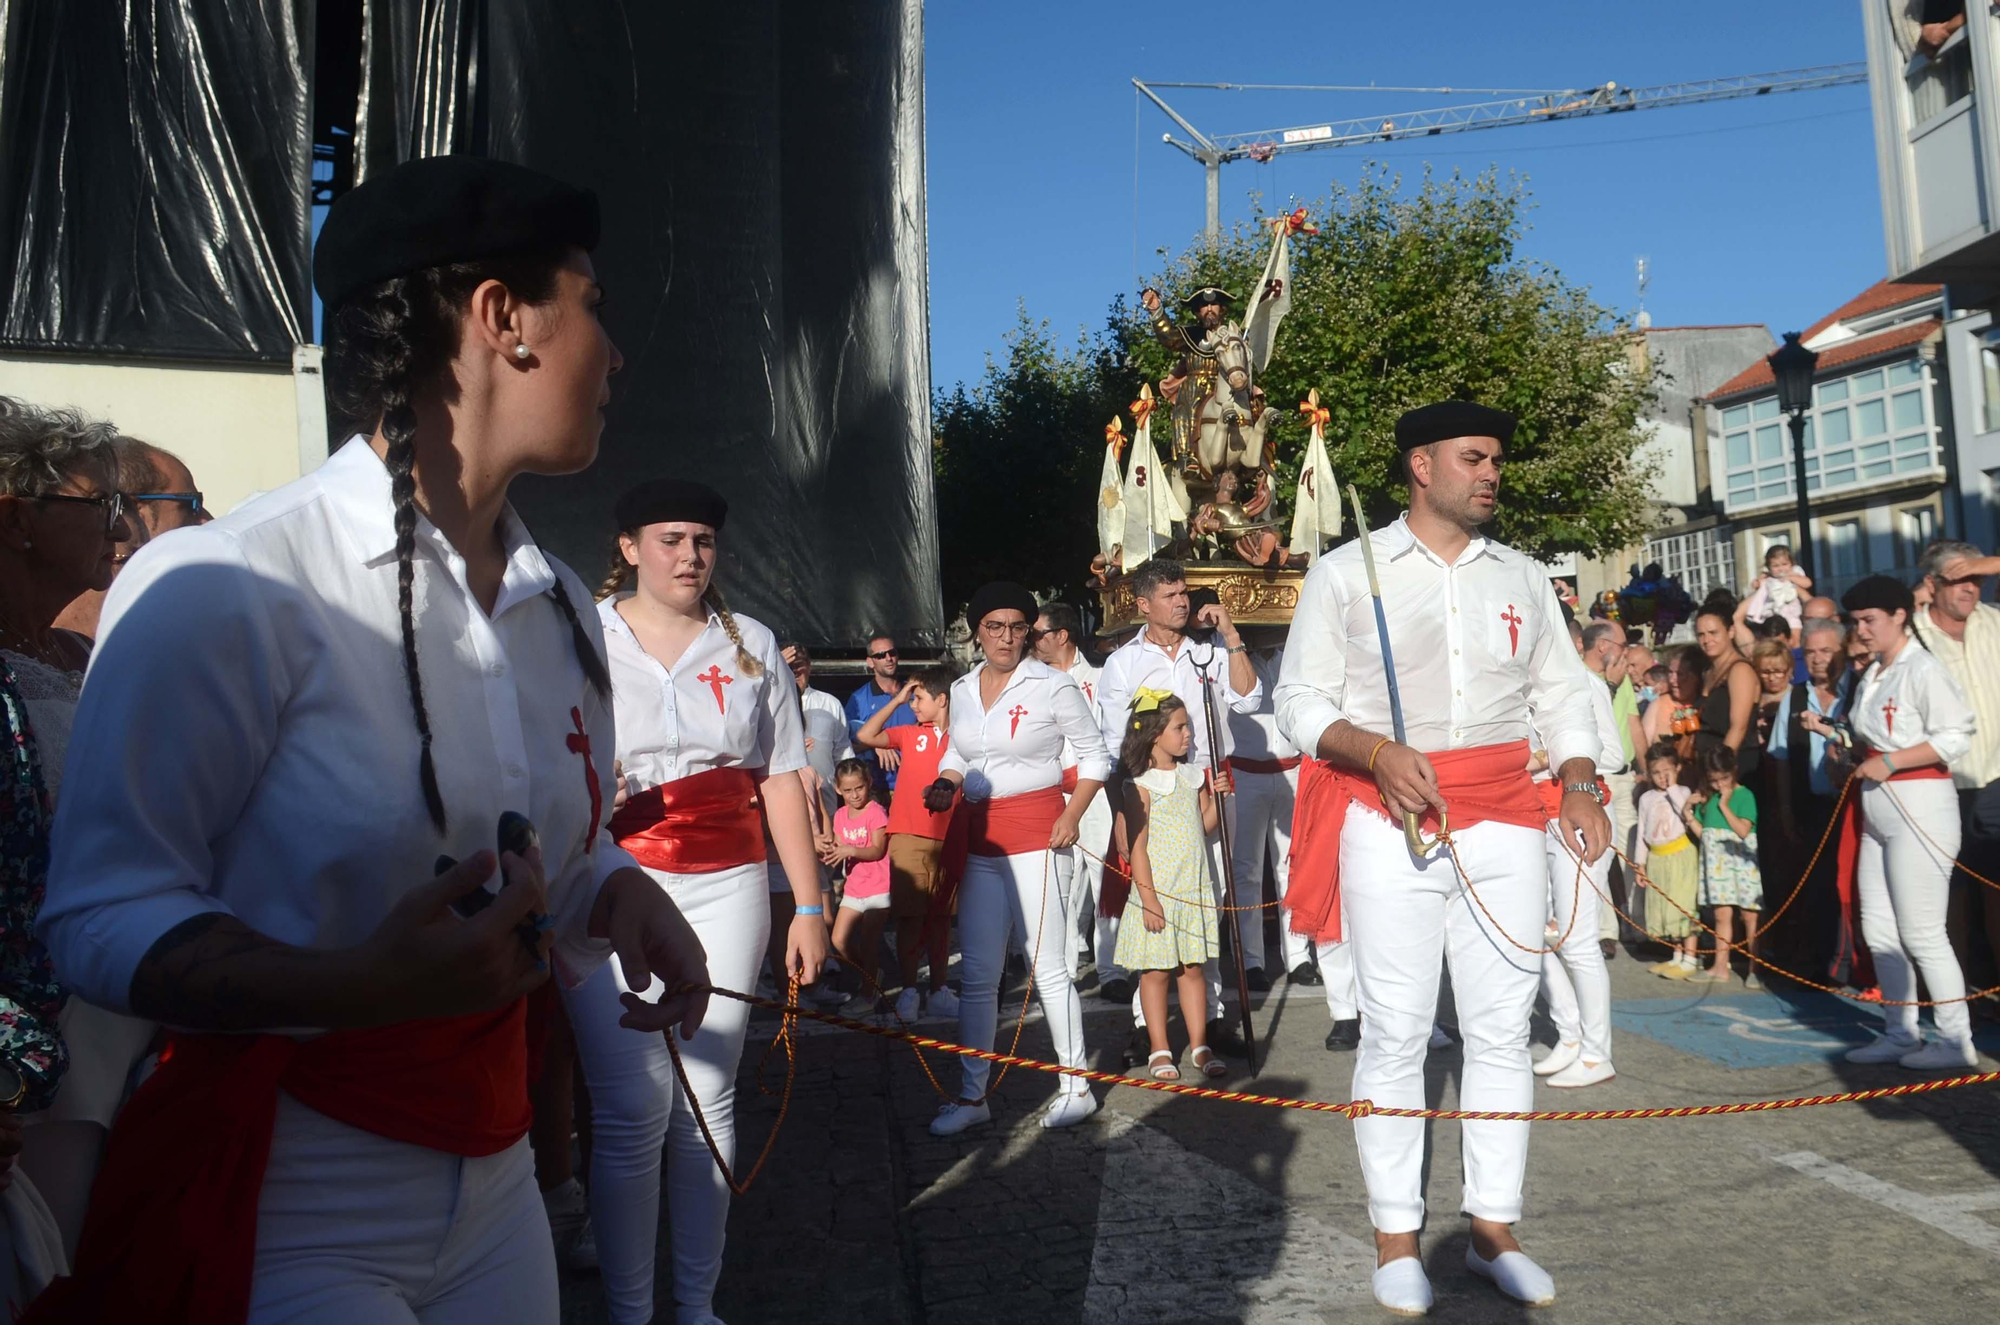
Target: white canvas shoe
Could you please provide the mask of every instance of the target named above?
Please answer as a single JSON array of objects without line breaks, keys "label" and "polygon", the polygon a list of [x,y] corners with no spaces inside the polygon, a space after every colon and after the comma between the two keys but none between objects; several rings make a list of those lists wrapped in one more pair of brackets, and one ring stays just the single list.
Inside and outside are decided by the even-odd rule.
[{"label": "white canvas shoe", "polygon": [[1968,1036],[1962,1040],[1939,1040],[1930,1042],[1903,1054],[1897,1061],[1905,1068],[1927,1070],[1972,1068],[1977,1065],[1977,1051]]},{"label": "white canvas shoe", "polygon": [[1371,1289],[1376,1301],[1388,1311],[1407,1316],[1422,1316],[1428,1313],[1434,1302],[1433,1292],[1419,1258],[1403,1257],[1376,1268],[1371,1276]]},{"label": "white canvas shoe", "polygon": [[921,1010],[921,994],[915,986],[906,986],[897,999],[895,1006],[895,1013],[899,1021],[906,1023],[913,1022],[919,1017]]},{"label": "white canvas shoe", "polygon": [[1062,1093],[1057,1095],[1041,1115],[1040,1124],[1045,1129],[1065,1128],[1080,1123],[1096,1112],[1099,1106],[1093,1094],[1087,1091],[1079,1093]]},{"label": "white canvas shoe", "polygon": [[1516,1251],[1504,1252],[1490,1262],[1481,1257],[1468,1242],[1465,1262],[1469,1271],[1494,1283],[1505,1295],[1531,1306],[1549,1305],[1555,1301],[1555,1288],[1552,1278],[1524,1253]]},{"label": "white canvas shoe", "polygon": [[959,1016],[960,1001],[957,995],[947,986],[942,986],[928,995],[927,1011],[929,1015],[953,1019]]},{"label": "white canvas shoe", "polygon": [[1580,1042],[1564,1043],[1559,1042],[1547,1055],[1533,1065],[1533,1074],[1539,1077],[1554,1076],[1577,1062],[1580,1055]]},{"label": "white canvas shoe", "polygon": [[1609,1060],[1593,1064],[1585,1062],[1580,1059],[1546,1078],[1546,1084],[1558,1088],[1583,1088],[1609,1082],[1615,1078],[1615,1069]]},{"label": "white canvas shoe", "polygon": [[1862,1064],[1899,1062],[1907,1055],[1923,1047],[1921,1040],[1900,1040],[1882,1033],[1868,1044],[1849,1051],[1844,1055],[1845,1061]]},{"label": "white canvas shoe", "polygon": [[974,1126],[991,1122],[991,1112],[988,1104],[959,1101],[942,1106],[929,1126],[930,1134],[941,1137],[956,1135]]}]

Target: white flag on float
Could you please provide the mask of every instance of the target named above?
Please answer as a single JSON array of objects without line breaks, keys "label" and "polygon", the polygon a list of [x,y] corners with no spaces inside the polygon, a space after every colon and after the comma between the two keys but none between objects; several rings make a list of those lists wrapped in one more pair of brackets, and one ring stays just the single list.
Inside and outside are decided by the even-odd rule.
[{"label": "white flag on float", "polygon": [[1288,552],[1315,560],[1326,544],[1340,536],[1342,525],[1342,509],[1337,485],[1324,442],[1323,429],[1330,412],[1320,407],[1317,390],[1313,389],[1299,409],[1310,425],[1310,438],[1301,464]]},{"label": "white flag on float", "polygon": [[1097,509],[1097,529],[1101,553],[1112,571],[1119,569],[1120,547],[1126,535],[1126,511],[1120,466],[1121,452],[1125,443],[1122,420],[1115,416],[1105,428],[1106,446],[1100,481],[1100,493]]},{"label": "white flag on float", "polygon": [[1244,335],[1250,354],[1253,377],[1269,363],[1280,324],[1292,306],[1290,236],[1301,233],[1316,234],[1319,229],[1306,221],[1306,210],[1302,207],[1287,215],[1266,220],[1274,229],[1274,239],[1244,322]]},{"label": "white flag on float", "polygon": [[1186,520],[1186,512],[1175,499],[1168,474],[1152,442],[1150,426],[1154,403],[1150,385],[1141,387],[1141,400],[1134,405],[1136,428],[1125,475],[1123,501],[1125,511],[1124,564],[1129,570],[1172,540],[1172,523]]}]

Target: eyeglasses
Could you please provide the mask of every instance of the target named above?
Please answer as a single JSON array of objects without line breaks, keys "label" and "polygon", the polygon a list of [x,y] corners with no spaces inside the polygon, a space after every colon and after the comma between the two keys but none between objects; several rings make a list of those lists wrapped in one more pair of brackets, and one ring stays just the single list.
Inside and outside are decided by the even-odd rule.
[{"label": "eyeglasses", "polygon": [[85,496],[65,494],[52,494],[29,499],[44,502],[64,502],[102,506],[106,514],[104,530],[107,535],[113,531],[124,513],[124,497],[122,493],[111,492]]},{"label": "eyeglasses", "polygon": [[871,660],[879,660],[898,657],[898,651],[894,649],[883,651],[867,653],[867,657]]},{"label": "eyeglasses", "polygon": [[1028,622],[1015,622],[1007,623],[992,621],[985,621],[980,624],[980,631],[995,637],[1007,636],[1022,637],[1032,634],[1033,628]]},{"label": "eyeglasses", "polygon": [[204,497],[200,491],[180,493],[150,493],[132,494],[131,501],[168,501],[182,503],[189,506],[191,515],[198,517],[204,515]]}]

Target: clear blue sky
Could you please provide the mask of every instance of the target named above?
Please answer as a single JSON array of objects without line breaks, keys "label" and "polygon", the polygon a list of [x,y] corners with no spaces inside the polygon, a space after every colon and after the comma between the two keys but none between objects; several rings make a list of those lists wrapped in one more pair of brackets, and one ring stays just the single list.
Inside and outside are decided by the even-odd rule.
[{"label": "clear blue sky", "polygon": [[[1196,240],[1203,222],[1202,168],[1159,140],[1173,125],[1149,102],[1136,117],[1130,79],[1529,88],[1656,84],[1863,59],[1859,0],[1681,0],[1674,4],[1322,0],[1270,5],[1111,0],[929,0],[926,21],[931,356],[935,384],[977,380],[1023,303],[1065,336],[1101,322],[1111,299],[1158,263],[1155,250]],[[1776,331],[1801,328],[1885,274],[1880,204],[1865,85],[1543,125],[1449,135],[1421,143],[1303,153],[1222,167],[1222,224],[1249,214],[1253,189],[1267,208],[1324,197],[1330,179],[1351,183],[1371,159],[1418,178],[1426,161],[1473,175],[1490,165],[1524,174],[1534,198],[1521,254],[1547,262],[1619,311],[1634,305],[1634,256],[1648,255],[1654,276],[1645,302],[1655,325],[1767,323]],[[1205,133],[1239,132],[1450,104],[1455,98],[1432,95],[1179,91],[1166,97]],[[1254,23],[1226,41],[1217,16]]]}]

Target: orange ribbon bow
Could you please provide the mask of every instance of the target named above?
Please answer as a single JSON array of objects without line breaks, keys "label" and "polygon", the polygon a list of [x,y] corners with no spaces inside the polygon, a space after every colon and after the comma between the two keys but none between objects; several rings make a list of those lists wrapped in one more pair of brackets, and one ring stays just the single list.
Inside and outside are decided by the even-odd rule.
[{"label": "orange ribbon bow", "polygon": [[1105,428],[1105,437],[1107,444],[1115,449],[1117,453],[1121,458],[1126,442],[1121,418],[1115,417]]},{"label": "orange ribbon bow", "polygon": [[1127,407],[1135,419],[1135,427],[1144,425],[1155,407],[1155,401],[1148,395],[1134,401]]},{"label": "orange ribbon bow", "polygon": [[1299,403],[1299,411],[1305,423],[1309,426],[1323,426],[1330,421],[1330,411],[1309,401]]},{"label": "orange ribbon bow", "polygon": [[1291,213],[1277,217],[1267,218],[1267,222],[1275,227],[1283,227],[1291,235],[1319,233],[1319,227],[1308,222],[1306,208],[1300,206]]}]

